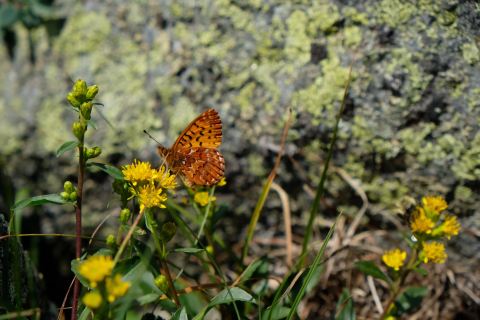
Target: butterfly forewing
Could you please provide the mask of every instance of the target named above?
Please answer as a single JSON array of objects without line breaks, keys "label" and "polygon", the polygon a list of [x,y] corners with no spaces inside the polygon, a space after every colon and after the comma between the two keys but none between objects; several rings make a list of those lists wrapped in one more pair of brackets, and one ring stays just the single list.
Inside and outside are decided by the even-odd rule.
[{"label": "butterfly forewing", "polygon": [[199,116],[182,132],[173,145],[171,149],[179,151],[178,150],[186,148],[194,148],[198,147],[209,148],[216,148],[221,144],[222,136],[222,124],[218,114],[215,110],[211,109],[206,111]]},{"label": "butterfly forewing", "polygon": [[215,110],[211,109],[206,111],[199,116],[182,132],[173,145],[171,149],[167,149],[161,146],[158,147],[159,155],[165,158],[168,166],[174,173],[178,173],[190,188],[195,189],[195,185],[209,186],[217,184],[224,174],[225,162],[223,157],[219,151],[215,150],[221,143],[222,137],[222,124],[218,114]]}]

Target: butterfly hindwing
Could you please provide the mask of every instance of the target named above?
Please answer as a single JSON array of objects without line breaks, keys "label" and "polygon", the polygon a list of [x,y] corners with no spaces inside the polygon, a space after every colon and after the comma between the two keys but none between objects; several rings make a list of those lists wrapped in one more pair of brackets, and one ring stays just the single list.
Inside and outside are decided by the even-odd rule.
[{"label": "butterfly hindwing", "polygon": [[217,184],[224,174],[225,161],[220,152],[214,149],[204,148],[187,148],[177,151],[176,155],[177,159],[175,164],[175,168],[178,168],[185,181],[190,180],[197,184],[208,186]]},{"label": "butterfly hindwing", "polygon": [[218,114],[215,110],[211,109],[206,111],[193,120],[187,128],[182,132],[173,145],[171,149],[179,151],[177,150],[188,148],[216,148],[221,144],[222,136],[222,123]]}]

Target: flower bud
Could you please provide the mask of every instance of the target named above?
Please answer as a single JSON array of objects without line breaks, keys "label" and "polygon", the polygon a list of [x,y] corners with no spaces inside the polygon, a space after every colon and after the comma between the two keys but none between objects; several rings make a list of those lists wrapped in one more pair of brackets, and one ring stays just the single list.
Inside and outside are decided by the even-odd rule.
[{"label": "flower bud", "polygon": [[81,113],[83,117],[87,120],[90,120],[91,116],[92,107],[92,103],[90,102],[86,102],[81,105]]},{"label": "flower bud", "polygon": [[83,136],[85,132],[85,129],[83,125],[79,122],[74,122],[72,127],[72,131],[75,137],[76,137],[79,139],[81,139]]},{"label": "flower bud", "polygon": [[86,94],[86,98],[92,100],[90,99],[94,99],[99,90],[96,84],[92,86],[88,87]]},{"label": "flower bud", "polygon": [[106,240],[107,245],[113,250],[117,250],[119,247],[117,243],[116,238],[114,235],[109,235]]},{"label": "flower bud", "polygon": [[62,192],[60,195],[62,199],[67,200],[71,199],[70,198],[70,193],[66,192]]},{"label": "flower bud", "polygon": [[175,223],[171,222],[166,222],[162,227],[162,229],[160,233],[160,238],[164,243],[168,243],[173,237],[176,233],[176,227]]},{"label": "flower bud", "polygon": [[206,251],[211,255],[213,255],[214,251],[213,247],[210,245],[209,244],[206,248]]},{"label": "flower bud", "polygon": [[129,221],[131,217],[131,213],[129,209],[127,208],[126,208],[122,210],[120,216],[120,220],[122,224],[125,224]]},{"label": "flower bud", "polygon": [[93,148],[95,152],[94,157],[96,157],[100,156],[101,152],[102,152],[101,148],[97,147],[95,147]]},{"label": "flower bud", "polygon": [[95,150],[93,149],[87,149],[86,154],[86,156],[88,159],[95,158]]},{"label": "flower bud", "polygon": [[73,185],[70,181],[66,181],[64,184],[64,188],[67,193],[70,193],[74,191],[74,189]]},{"label": "flower bud", "polygon": [[80,79],[78,79],[73,87],[73,94],[77,99],[78,100],[83,100],[85,97],[86,92],[87,94],[87,88],[86,83],[84,80]]},{"label": "flower bud", "polygon": [[75,97],[73,94],[74,93],[69,92],[71,93],[68,93],[66,97],[68,101],[72,106],[77,108],[80,107],[80,103]]},{"label": "flower bud", "polygon": [[114,180],[112,184],[112,189],[113,187],[114,192],[120,195],[122,195],[124,192],[124,181],[118,180]]},{"label": "flower bud", "polygon": [[75,201],[77,200],[77,193],[76,191],[72,191],[74,192],[70,193],[70,200]]},{"label": "flower bud", "polygon": [[169,294],[170,289],[168,283],[168,282],[165,276],[161,274],[162,275],[157,276],[155,280],[155,285],[164,293],[168,296]]}]

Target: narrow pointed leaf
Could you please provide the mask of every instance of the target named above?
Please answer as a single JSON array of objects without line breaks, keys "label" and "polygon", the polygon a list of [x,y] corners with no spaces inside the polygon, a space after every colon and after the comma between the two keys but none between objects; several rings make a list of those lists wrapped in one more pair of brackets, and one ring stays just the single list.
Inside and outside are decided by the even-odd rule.
[{"label": "narrow pointed leaf", "polygon": [[335,320],[356,320],[356,315],[353,300],[351,297],[351,293],[348,289],[344,288],[342,290],[342,294],[339,299],[337,305],[335,313],[336,316]]},{"label": "narrow pointed leaf", "polygon": [[391,280],[371,261],[358,261],[354,263],[354,266],[358,268],[361,272],[367,275],[369,275],[375,278],[384,280],[385,281],[391,286],[392,286]]},{"label": "narrow pointed leaf", "polygon": [[422,303],[423,299],[428,292],[428,289],[425,287],[418,287],[412,286],[399,296],[395,302],[397,308],[397,312],[395,316],[399,316],[404,313],[408,312]]},{"label": "narrow pointed leaf", "polygon": [[186,307],[182,307],[174,313],[170,319],[171,320],[188,320],[187,314],[185,308]]},{"label": "narrow pointed leaf", "polygon": [[[133,235],[145,235],[146,233],[146,231],[137,226],[136,226],[133,232]],[[121,227],[124,231],[129,232],[131,227],[126,225],[122,225]]]},{"label": "narrow pointed leaf", "polygon": [[72,111],[78,114],[79,114],[79,113],[78,109],[76,109],[73,107],[66,105],[61,106],[65,109]]},{"label": "narrow pointed leaf", "polygon": [[117,180],[123,180],[125,176],[121,170],[115,167],[100,163],[94,162],[90,162],[91,165],[96,167],[104,171],[112,177]]},{"label": "narrow pointed leaf", "polygon": [[98,128],[96,122],[92,120],[86,120],[86,122],[90,125],[96,130],[98,130]]},{"label": "narrow pointed leaf", "polygon": [[76,141],[71,141],[64,143],[57,151],[56,156],[58,157],[65,152],[75,148],[79,146],[80,142]]},{"label": "narrow pointed leaf", "polygon": [[11,207],[11,211],[15,210],[19,210],[24,208],[26,207],[44,204],[56,204],[60,205],[69,204],[74,205],[74,202],[73,202],[69,200],[64,200],[60,195],[56,194],[50,194],[48,195],[43,195],[26,199],[22,200]]}]

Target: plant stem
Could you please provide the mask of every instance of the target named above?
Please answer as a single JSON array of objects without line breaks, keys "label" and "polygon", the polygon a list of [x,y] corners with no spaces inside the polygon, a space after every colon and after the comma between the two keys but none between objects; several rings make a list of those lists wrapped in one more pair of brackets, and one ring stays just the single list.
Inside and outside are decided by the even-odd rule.
[{"label": "plant stem", "polygon": [[175,288],[169,271],[168,266],[163,255],[165,251],[164,248],[162,251],[162,246],[165,247],[160,241],[158,237],[157,228],[157,227],[152,226],[152,232],[154,239],[155,245],[160,256],[161,264],[162,262],[162,267],[164,270],[166,278],[170,288],[170,292],[172,293],[172,297],[176,306],[177,309],[181,308],[181,304],[179,300],[178,295]]},{"label": "plant stem", "polygon": [[[84,147],[84,137],[82,137],[80,143],[78,147],[79,151],[79,171],[77,193],[77,203],[75,207],[76,227],[76,259],[79,259],[81,256],[81,250],[82,228],[81,223],[82,211],[82,196],[84,177],[85,170],[84,163],[83,151]],[[75,320],[78,306],[78,301],[80,290],[80,283],[77,277],[75,280],[74,289],[73,301],[72,314],[71,319]]]}]

